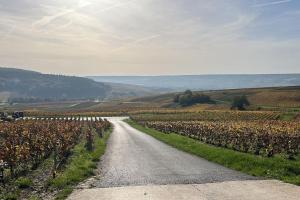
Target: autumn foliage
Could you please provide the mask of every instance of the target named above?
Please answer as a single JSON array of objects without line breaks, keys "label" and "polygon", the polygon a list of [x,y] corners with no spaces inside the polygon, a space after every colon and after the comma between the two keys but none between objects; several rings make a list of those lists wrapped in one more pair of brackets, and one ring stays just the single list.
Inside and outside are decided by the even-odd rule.
[{"label": "autumn foliage", "polygon": [[156,129],[165,133],[176,133],[196,139],[212,145],[229,148],[238,151],[256,154],[270,157],[276,154],[283,154],[288,155],[289,158],[293,158],[300,152],[300,124],[295,121],[287,121],[275,120],[271,118],[276,118],[276,113],[244,112],[236,112],[232,111],[228,112],[204,112],[191,114],[163,115],[148,115],[150,114],[132,116],[131,118],[144,126]]},{"label": "autumn foliage", "polygon": [[[99,119],[100,120],[86,122],[77,120],[22,120],[9,123],[0,123],[0,160],[4,161],[9,167],[12,175],[14,175],[15,171],[19,169],[34,168],[43,160],[51,155],[54,157],[54,170],[63,162],[67,159],[70,154],[72,149],[78,142],[81,138],[88,137],[88,135],[92,135],[91,130],[92,127],[96,127],[98,131],[103,131],[109,127],[110,125],[108,121]],[[88,127],[87,129],[83,129],[83,127]]]}]

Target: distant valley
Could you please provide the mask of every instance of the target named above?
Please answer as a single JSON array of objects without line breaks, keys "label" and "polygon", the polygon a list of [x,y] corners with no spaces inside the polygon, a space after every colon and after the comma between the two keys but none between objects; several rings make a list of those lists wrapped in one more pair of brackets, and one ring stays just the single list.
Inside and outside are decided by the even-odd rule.
[{"label": "distant valley", "polygon": [[300,74],[282,74],[274,75],[270,74],[262,75],[194,75],[172,76],[103,76],[81,77],[60,75],[44,74],[38,72],[11,68],[0,68],[0,102],[27,103],[53,101],[85,100],[92,101],[102,101],[141,97],[165,94],[189,89],[197,91],[220,90],[229,89],[252,88],[274,87],[295,86],[300,86]]},{"label": "distant valley", "polygon": [[109,82],[125,84],[137,85],[145,87],[159,88],[163,88],[172,91],[181,91],[186,89],[199,90],[216,90],[229,89],[252,88],[272,87],[289,86],[296,86],[300,85],[300,74],[260,74],[256,75],[254,74],[252,75],[189,75],[167,76],[91,76],[87,77],[96,81],[101,82]]}]

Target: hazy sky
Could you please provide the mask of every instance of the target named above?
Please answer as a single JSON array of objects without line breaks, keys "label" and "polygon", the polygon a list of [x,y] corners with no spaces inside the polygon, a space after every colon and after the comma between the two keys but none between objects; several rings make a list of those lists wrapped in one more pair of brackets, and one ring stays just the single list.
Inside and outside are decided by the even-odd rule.
[{"label": "hazy sky", "polygon": [[51,73],[86,75],[145,75],[168,74],[206,74],[239,73],[300,73],[300,0],[0,0],[0,66],[7,67],[17,67]]}]

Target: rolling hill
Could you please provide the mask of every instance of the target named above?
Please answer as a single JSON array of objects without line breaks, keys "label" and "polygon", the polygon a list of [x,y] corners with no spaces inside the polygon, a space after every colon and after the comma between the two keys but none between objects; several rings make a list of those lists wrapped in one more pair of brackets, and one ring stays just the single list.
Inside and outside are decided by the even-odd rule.
[{"label": "rolling hill", "polygon": [[4,92],[8,93],[10,98],[20,99],[51,100],[75,99],[98,98],[105,98],[107,93],[112,89],[105,84],[93,81],[89,79],[71,76],[55,75],[44,74],[32,71],[23,70],[11,68],[0,68],[0,92],[4,93]]},{"label": "rolling hill", "polygon": [[[209,96],[218,103],[214,105],[199,105],[193,106],[194,108],[217,109],[228,109],[234,97],[239,96],[246,95],[251,104],[251,109],[281,110],[287,110],[300,111],[300,86],[291,86],[287,87],[280,87],[258,88],[234,89],[225,90],[221,90],[199,91],[199,93],[205,94]],[[168,107],[172,106],[174,97],[177,93],[169,93],[167,94],[150,96],[146,97],[138,98],[133,99],[133,102],[142,102],[147,103],[159,104],[163,107]]]},{"label": "rolling hill", "polygon": [[139,87],[126,84],[106,83],[97,82],[87,78],[80,77],[59,75],[43,74],[38,72],[11,68],[0,68],[0,102],[6,102],[9,100],[15,102],[32,102],[51,101],[89,99],[95,99],[100,100],[116,98],[134,97],[158,94],[160,92],[153,89],[140,86]]}]

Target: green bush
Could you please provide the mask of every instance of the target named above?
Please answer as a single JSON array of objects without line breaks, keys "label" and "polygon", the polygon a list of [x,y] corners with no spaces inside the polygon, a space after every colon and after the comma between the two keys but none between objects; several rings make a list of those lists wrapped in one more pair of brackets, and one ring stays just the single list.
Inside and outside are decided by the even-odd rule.
[{"label": "green bush", "polygon": [[250,104],[246,96],[244,94],[243,96],[239,96],[234,98],[233,100],[231,109],[233,109],[237,108],[239,110],[245,110],[245,106],[249,106]]},{"label": "green bush", "polygon": [[18,178],[15,182],[18,187],[22,189],[27,188],[29,188],[32,184],[32,180],[28,178],[24,177],[19,177],[21,178]]},{"label": "green bush", "polygon": [[18,196],[16,194],[12,193],[7,193],[9,194],[5,194],[5,196],[1,196],[0,194],[0,199],[4,198],[2,199],[6,200],[17,200],[18,198]]},{"label": "green bush", "polygon": [[214,103],[214,101],[212,101],[210,97],[204,94],[196,93],[191,92],[193,91],[187,90],[182,94],[178,94],[175,96],[173,101],[176,103],[178,103],[182,106],[190,106],[199,103]]}]

